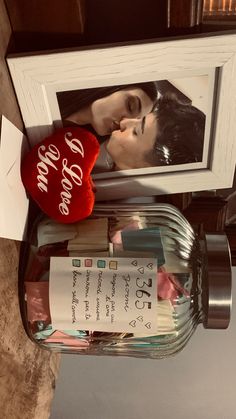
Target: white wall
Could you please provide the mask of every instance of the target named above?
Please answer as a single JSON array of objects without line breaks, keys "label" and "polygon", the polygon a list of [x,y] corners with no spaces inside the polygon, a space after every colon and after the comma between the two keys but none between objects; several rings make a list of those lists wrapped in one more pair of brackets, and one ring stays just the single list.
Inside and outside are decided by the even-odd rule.
[{"label": "white wall", "polygon": [[[128,358],[120,358],[64,355],[58,381],[50,419],[213,419],[236,419],[236,309],[233,308],[230,328],[225,331],[217,331],[205,330],[200,326],[184,351],[175,357],[165,360],[143,360]],[[233,283],[233,302],[236,298],[236,284]],[[233,268],[234,280],[236,282],[236,268]]]}]

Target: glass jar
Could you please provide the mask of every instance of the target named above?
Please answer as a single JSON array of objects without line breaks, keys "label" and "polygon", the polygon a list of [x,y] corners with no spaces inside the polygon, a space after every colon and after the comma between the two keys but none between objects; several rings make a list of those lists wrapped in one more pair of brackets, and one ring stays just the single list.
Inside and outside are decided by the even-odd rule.
[{"label": "glass jar", "polygon": [[41,217],[36,221],[29,237],[29,243],[24,244],[20,261],[19,292],[22,317],[25,328],[30,338],[44,348],[65,353],[72,353],[98,355],[119,355],[149,358],[163,358],[177,353],[184,347],[200,322],[207,328],[227,328],[230,318],[231,296],[231,267],[228,243],[225,235],[196,233],[188,222],[176,208],[168,204],[116,204],[111,205],[103,204],[96,205],[91,217],[72,225],[59,224],[49,219]]}]

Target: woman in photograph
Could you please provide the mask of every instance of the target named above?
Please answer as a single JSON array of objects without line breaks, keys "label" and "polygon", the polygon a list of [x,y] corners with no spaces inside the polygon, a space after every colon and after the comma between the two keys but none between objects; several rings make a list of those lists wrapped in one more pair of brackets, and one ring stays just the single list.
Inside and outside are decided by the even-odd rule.
[{"label": "woman in photograph", "polygon": [[116,129],[120,128],[120,121],[124,118],[141,118],[151,112],[154,107],[157,100],[157,90],[155,81],[128,85],[111,86],[92,89],[76,90],[56,93],[64,127],[65,126],[74,124],[84,126],[100,137],[108,136]]},{"label": "woman in photograph", "polygon": [[108,139],[101,145],[100,152],[94,168],[94,173],[98,173],[115,170],[124,170],[169,165],[175,165],[198,162],[202,161],[203,148],[204,142],[205,116],[203,112],[190,104],[182,104],[174,95],[164,94],[158,101],[155,110],[142,118],[123,118],[120,122],[119,129],[114,130]]}]

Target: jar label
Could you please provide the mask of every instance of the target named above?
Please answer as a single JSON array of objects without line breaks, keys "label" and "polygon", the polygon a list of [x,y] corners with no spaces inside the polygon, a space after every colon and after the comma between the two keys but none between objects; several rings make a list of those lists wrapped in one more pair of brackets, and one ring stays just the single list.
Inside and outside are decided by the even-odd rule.
[{"label": "jar label", "polygon": [[151,334],[157,332],[157,258],[130,258],[64,257],[51,257],[50,262],[50,275],[49,298],[52,326],[57,329],[66,330],[77,329],[110,332],[123,332]]}]

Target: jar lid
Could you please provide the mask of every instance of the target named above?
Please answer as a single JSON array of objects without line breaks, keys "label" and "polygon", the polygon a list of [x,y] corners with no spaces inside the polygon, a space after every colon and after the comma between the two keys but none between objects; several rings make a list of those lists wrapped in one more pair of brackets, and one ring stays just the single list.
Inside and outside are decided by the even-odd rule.
[{"label": "jar lid", "polygon": [[207,266],[206,290],[205,309],[204,307],[205,317],[203,324],[205,328],[220,329],[224,329],[228,327],[230,320],[232,297],[231,287],[232,281],[231,258],[229,243],[225,234],[206,234],[206,236]]}]

